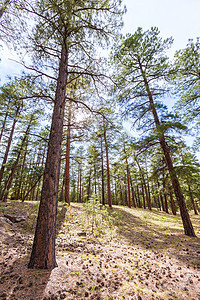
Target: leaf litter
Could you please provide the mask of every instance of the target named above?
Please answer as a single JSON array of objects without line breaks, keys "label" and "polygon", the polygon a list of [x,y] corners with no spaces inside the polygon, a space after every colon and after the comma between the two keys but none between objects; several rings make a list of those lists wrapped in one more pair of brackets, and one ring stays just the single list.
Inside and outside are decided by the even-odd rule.
[{"label": "leaf litter", "polygon": [[[21,203],[16,201],[11,201],[6,204],[2,203],[0,211],[0,299],[48,300],[61,299],[92,299],[101,300],[122,299],[133,300],[140,299],[145,300],[154,299],[163,300],[167,299],[190,300],[200,300],[200,239],[187,237],[183,233],[179,216],[175,217],[156,211],[151,212],[140,209],[129,209],[125,207],[115,207],[111,210],[101,208],[93,213],[81,204],[73,204],[69,207],[59,202],[57,224],[56,254],[58,267],[51,270],[29,270],[27,266],[30,255],[37,215],[38,203],[34,202]],[[24,216],[26,220],[14,224],[4,217],[5,214],[12,214],[14,210],[14,216]],[[200,216],[191,216],[196,232],[200,237]]]}]

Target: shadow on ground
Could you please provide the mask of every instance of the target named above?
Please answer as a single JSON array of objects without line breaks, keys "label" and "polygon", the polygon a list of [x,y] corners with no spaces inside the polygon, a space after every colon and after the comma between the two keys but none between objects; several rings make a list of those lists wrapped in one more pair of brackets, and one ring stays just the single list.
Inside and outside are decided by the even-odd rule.
[{"label": "shadow on ground", "polygon": [[[123,208],[115,207],[114,210],[117,214],[118,221],[117,222],[118,233],[127,239],[130,243],[145,249],[150,249],[156,252],[162,253],[162,251],[168,252],[176,258],[180,260],[186,264],[194,267],[200,269],[200,240],[197,236],[196,238],[186,236],[182,229],[178,229],[173,227],[173,223],[169,221],[169,224],[165,223],[165,226],[160,226],[151,222],[150,218],[146,219],[141,217],[135,216],[133,210],[131,213]],[[167,217],[173,219],[176,223],[180,222],[180,218],[170,215],[171,216],[166,216],[159,212],[153,212],[152,217],[156,215],[164,218]],[[141,213],[142,216],[142,210]]]},{"label": "shadow on ground", "polygon": [[[0,299],[14,299],[18,300],[20,299],[39,300],[43,299],[43,295],[51,275],[51,270],[46,270],[28,269],[28,264],[32,247],[34,233],[37,217],[37,213],[38,203],[23,203],[12,201],[3,206],[2,215],[4,214],[5,210],[15,215],[23,215],[26,217],[26,221],[16,224],[12,224],[12,222],[6,222],[4,218],[2,219],[4,223],[0,222],[0,252],[1,256],[0,263]],[[67,208],[64,204],[59,204],[57,218],[57,231],[59,231],[65,219]]]}]

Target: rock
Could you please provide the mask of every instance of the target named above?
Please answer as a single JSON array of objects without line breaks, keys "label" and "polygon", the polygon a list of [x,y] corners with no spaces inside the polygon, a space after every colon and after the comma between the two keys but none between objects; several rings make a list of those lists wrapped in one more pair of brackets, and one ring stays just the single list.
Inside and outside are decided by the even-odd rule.
[{"label": "rock", "polygon": [[0,221],[4,223],[12,225],[12,223],[8,218],[4,217],[0,217]]},{"label": "rock", "polygon": [[25,221],[27,219],[23,216],[17,216],[6,214],[4,214],[4,217],[8,219],[13,223],[16,223]]}]

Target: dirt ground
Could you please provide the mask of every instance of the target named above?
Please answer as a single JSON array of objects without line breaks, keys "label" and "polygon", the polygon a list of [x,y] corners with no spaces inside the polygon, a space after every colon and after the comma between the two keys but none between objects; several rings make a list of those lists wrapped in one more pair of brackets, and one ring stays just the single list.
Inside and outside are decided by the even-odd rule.
[{"label": "dirt ground", "polygon": [[[190,215],[198,238],[191,238],[184,235],[180,216],[175,216],[156,211],[151,212],[140,209],[130,209],[123,207],[114,207],[112,211],[96,212],[95,214],[85,208],[80,204],[72,204],[70,208],[63,204],[59,204],[58,213],[56,250],[58,267],[51,271],[43,270],[30,270],[27,266],[30,255],[37,215],[38,203],[34,202],[21,203],[14,201],[6,203],[0,203],[0,299],[34,300],[61,299],[94,299],[98,300],[115,299],[140,299],[144,300],[157,299],[200,300],[200,216]],[[13,223],[4,215],[23,216],[21,222]]]}]

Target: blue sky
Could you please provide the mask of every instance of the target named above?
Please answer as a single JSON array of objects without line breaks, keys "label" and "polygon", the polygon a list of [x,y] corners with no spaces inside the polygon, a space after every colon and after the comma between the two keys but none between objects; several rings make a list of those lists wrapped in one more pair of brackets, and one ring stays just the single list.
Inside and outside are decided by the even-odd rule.
[{"label": "blue sky", "polygon": [[164,38],[172,36],[174,39],[174,44],[172,50],[172,52],[179,49],[184,48],[189,38],[193,38],[200,37],[200,0],[132,0],[124,0],[124,4],[126,5],[127,9],[127,13],[124,17],[124,27],[123,32],[134,33],[137,27],[142,27],[146,30],[153,26],[159,27],[161,34]]},{"label": "blue sky", "polygon": [[[134,33],[137,27],[142,27],[146,30],[153,26],[157,26],[164,38],[172,36],[174,39],[174,43],[171,52],[171,56],[177,50],[185,47],[189,38],[195,38],[200,36],[200,0],[129,0],[123,0],[127,8],[127,12],[124,16],[124,24],[123,33]],[[18,64],[9,60],[16,57],[7,49],[4,51],[0,51],[1,62],[0,63],[1,84],[3,83],[7,75],[17,75],[20,73]]]}]

